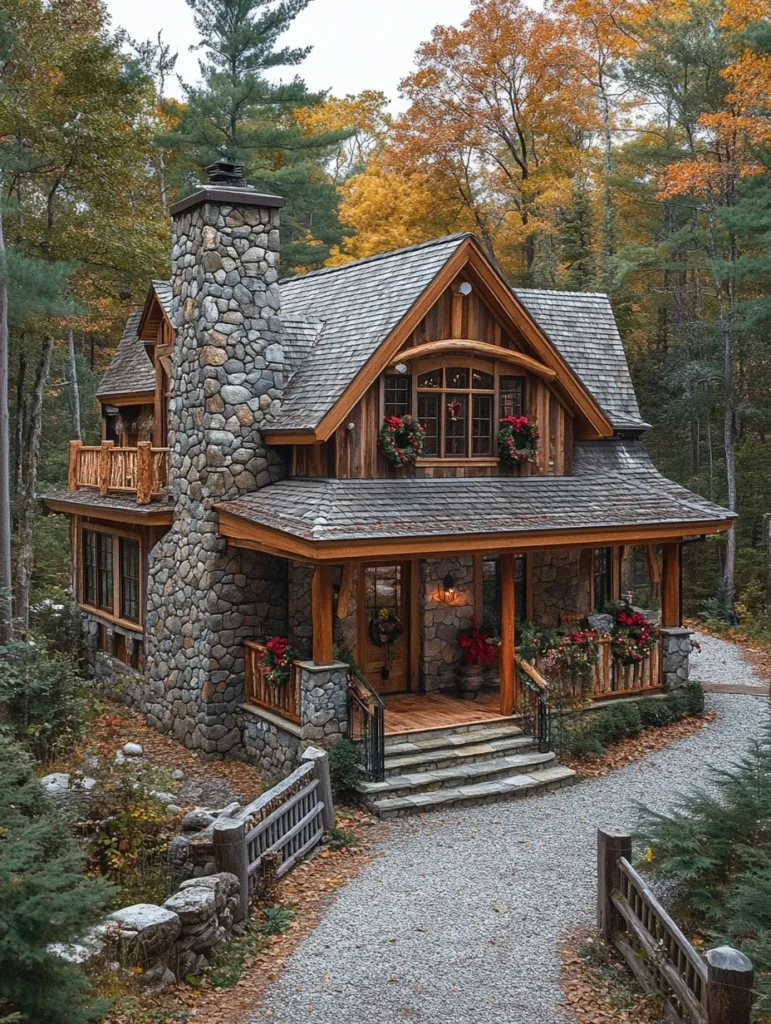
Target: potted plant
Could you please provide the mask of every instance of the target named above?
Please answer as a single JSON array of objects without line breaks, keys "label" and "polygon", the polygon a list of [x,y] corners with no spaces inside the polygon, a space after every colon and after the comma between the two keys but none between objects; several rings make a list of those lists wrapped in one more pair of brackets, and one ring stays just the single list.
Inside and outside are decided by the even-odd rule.
[{"label": "potted plant", "polygon": [[489,631],[477,625],[476,618],[472,617],[469,629],[462,631],[458,636],[459,645],[463,652],[457,675],[457,684],[461,696],[466,699],[475,699],[484,684],[485,678],[485,667],[497,657],[497,647],[492,641]]}]

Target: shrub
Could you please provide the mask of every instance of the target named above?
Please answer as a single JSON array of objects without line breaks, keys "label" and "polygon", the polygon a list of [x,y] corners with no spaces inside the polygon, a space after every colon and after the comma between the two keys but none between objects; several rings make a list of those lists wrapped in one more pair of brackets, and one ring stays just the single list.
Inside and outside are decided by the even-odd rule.
[{"label": "shrub", "polygon": [[20,743],[40,761],[46,762],[54,756],[71,749],[83,734],[86,703],[84,696],[85,683],[71,657],[50,653],[45,646],[32,642],[13,641],[0,649],[0,704],[5,705],[5,726],[12,739]]},{"label": "shrub", "polygon": [[608,751],[601,741],[595,715],[583,714],[577,718],[570,719],[563,727],[561,748],[569,753],[579,757],[604,755]]},{"label": "shrub", "polygon": [[52,943],[72,944],[101,917],[111,892],[106,882],[86,877],[80,851],[65,821],[46,799],[34,774],[33,764],[28,754],[7,738],[0,737],[0,944],[0,1014],[18,1012],[24,1024],[80,1024],[100,1018],[106,1007],[89,1004],[88,982],[80,968],[49,951]]},{"label": "shrub", "polygon": [[668,698],[658,699],[651,697],[643,697],[637,703],[638,710],[643,727],[660,727],[666,725],[675,720],[674,708]]},{"label": "shrub", "polygon": [[78,607],[65,591],[54,590],[46,597],[32,605],[30,609],[30,623],[32,635],[44,643],[49,652],[68,655],[78,664],[82,663],[84,652],[82,619]]},{"label": "shrub", "polygon": [[674,693],[681,698],[685,708],[686,715],[691,715],[695,716],[703,714],[705,709],[705,695],[703,687],[699,681],[691,681]]},{"label": "shrub", "polygon": [[597,730],[602,743],[607,745],[616,743],[627,737],[635,736],[639,734],[642,728],[641,718],[636,702],[612,705],[602,710],[597,717]]},{"label": "shrub", "polygon": [[351,740],[341,739],[331,746],[328,752],[331,781],[335,796],[345,797],[354,792],[361,775],[361,758],[359,748]]}]

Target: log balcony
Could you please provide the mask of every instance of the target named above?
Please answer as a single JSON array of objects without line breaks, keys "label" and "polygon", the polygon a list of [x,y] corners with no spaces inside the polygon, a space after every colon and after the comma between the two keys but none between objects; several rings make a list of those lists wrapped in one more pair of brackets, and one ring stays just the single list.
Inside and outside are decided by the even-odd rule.
[{"label": "log balcony", "polygon": [[165,495],[168,484],[168,468],[169,448],[153,448],[150,442],[139,442],[137,447],[116,447],[112,441],[103,441],[100,446],[87,446],[79,441],[70,441],[68,480],[68,490],[72,492],[82,488],[97,490],[102,497],[111,494],[136,495],[137,504],[146,504]]},{"label": "log balcony", "polygon": [[287,683],[280,686],[271,686],[267,680],[267,670],[261,664],[266,648],[264,644],[246,640],[244,644],[245,670],[245,692],[244,703],[264,709],[287,720],[296,724],[301,724],[301,674],[299,662],[295,661],[292,667],[292,674]]}]

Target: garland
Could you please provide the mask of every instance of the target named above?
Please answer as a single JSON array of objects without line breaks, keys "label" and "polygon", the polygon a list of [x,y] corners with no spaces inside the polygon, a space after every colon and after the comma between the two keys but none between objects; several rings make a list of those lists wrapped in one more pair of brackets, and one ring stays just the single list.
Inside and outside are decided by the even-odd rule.
[{"label": "garland", "polygon": [[502,461],[516,463],[534,462],[540,447],[540,435],[537,429],[526,416],[517,417],[510,416],[500,419],[501,426],[497,438],[498,451]]},{"label": "garland", "polygon": [[593,633],[585,630],[574,630],[561,636],[559,643],[555,650],[555,657],[560,670],[586,687],[591,683],[593,667],[598,663],[598,649],[596,639]]},{"label": "garland", "polygon": [[623,609],[617,614],[611,642],[612,655],[625,665],[633,665],[638,664],[648,658],[656,645],[660,636],[660,630],[642,614]]},{"label": "garland", "polygon": [[266,644],[266,648],[259,666],[267,670],[265,678],[269,686],[280,687],[289,681],[291,675],[292,665],[295,655],[286,638],[277,636],[270,639]]},{"label": "garland", "polygon": [[397,641],[403,633],[403,627],[397,614],[393,609],[381,608],[370,622],[370,634],[373,642],[380,646],[388,646]]},{"label": "garland", "polygon": [[389,464],[397,467],[411,465],[422,453],[426,431],[410,414],[403,417],[393,416],[386,416],[379,435],[379,446]]}]

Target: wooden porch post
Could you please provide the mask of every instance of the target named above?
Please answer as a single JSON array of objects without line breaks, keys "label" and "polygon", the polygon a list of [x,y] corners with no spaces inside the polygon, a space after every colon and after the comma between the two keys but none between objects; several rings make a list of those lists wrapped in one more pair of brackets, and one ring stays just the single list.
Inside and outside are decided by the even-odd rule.
[{"label": "wooden porch post", "polygon": [[500,555],[501,617],[500,677],[500,711],[502,715],[510,715],[514,712],[515,692],[515,582],[515,562],[513,553]]},{"label": "wooden porch post", "polygon": [[679,627],[682,623],[681,596],[681,542],[669,542],[663,544],[662,576],[661,623],[663,627]]},{"label": "wooden porch post", "polygon": [[333,619],[331,566],[319,563],[315,568],[312,584],[313,661],[318,665],[330,665],[333,661]]}]

